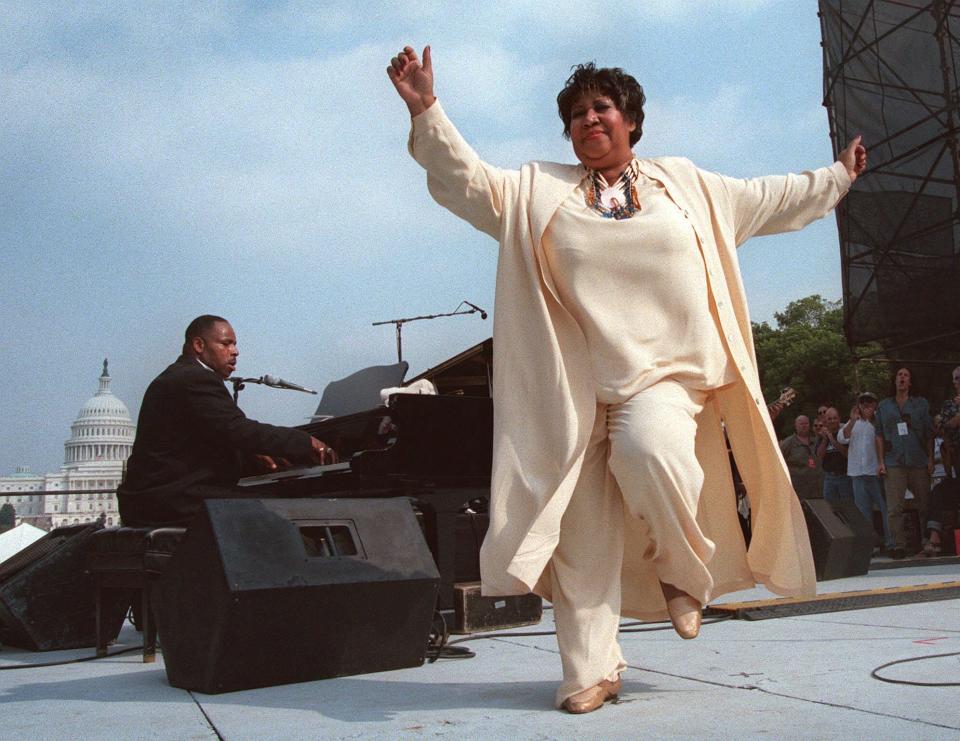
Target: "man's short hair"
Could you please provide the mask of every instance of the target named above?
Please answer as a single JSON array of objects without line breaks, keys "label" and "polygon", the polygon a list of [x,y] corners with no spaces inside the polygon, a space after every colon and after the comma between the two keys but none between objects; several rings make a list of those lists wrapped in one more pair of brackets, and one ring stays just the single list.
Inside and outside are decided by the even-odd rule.
[{"label": "man's short hair", "polygon": [[184,350],[188,348],[193,338],[202,336],[217,323],[228,323],[227,320],[219,316],[206,314],[199,316],[190,322],[185,331],[185,337]]}]

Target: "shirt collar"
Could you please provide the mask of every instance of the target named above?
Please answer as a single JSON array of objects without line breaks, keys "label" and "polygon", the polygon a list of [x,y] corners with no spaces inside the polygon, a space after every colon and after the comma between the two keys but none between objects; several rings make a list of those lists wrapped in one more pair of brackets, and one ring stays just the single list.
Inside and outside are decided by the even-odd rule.
[{"label": "shirt collar", "polygon": [[211,372],[214,372],[214,370],[201,361],[199,358],[195,358],[197,362],[198,363],[204,368]]}]

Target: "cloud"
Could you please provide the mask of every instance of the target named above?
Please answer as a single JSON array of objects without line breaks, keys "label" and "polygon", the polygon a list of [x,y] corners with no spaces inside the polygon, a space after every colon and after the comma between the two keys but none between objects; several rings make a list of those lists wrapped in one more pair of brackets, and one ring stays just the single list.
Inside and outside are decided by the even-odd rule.
[{"label": "cloud", "polygon": [[555,81],[548,76],[549,66],[521,58],[515,50],[509,51],[499,44],[461,43],[446,47],[437,47],[435,54],[438,79],[438,92],[456,102],[457,107],[469,116],[482,116],[483,127],[487,129],[522,128],[528,125],[541,99],[541,90],[546,84],[553,85]]},{"label": "cloud", "polygon": [[[438,236],[436,212],[422,188],[423,174],[404,151],[409,119],[382,70],[396,45],[385,42],[357,46],[337,53],[285,59],[234,58],[214,54],[169,62],[169,56],[103,67],[99,61],[42,57],[0,75],[6,134],[0,146],[0,158],[20,164],[26,182],[8,183],[36,208],[41,199],[55,210],[87,214],[104,236],[110,233],[128,249],[152,252],[160,245],[171,256],[201,247],[206,254],[234,259],[276,252],[309,256],[322,250],[324,267],[346,271],[392,253],[384,234],[420,231]],[[547,78],[545,66],[527,65],[521,77],[515,73],[525,62],[502,47],[463,43],[443,49],[442,60],[484,58],[484,65],[450,64],[444,69],[442,87],[470,139],[493,142],[492,155],[507,152],[507,142],[540,130]],[[515,147],[509,166],[538,154]],[[45,220],[54,215],[45,209],[35,218]],[[136,25],[126,18],[123,29]]]},{"label": "cloud", "polygon": [[[814,104],[807,108],[773,107],[765,98],[757,96],[751,88],[737,84],[722,84],[715,90],[700,96],[681,95],[649,101],[645,110],[644,135],[637,147],[637,152],[649,155],[678,154],[688,157],[702,167],[738,177],[745,177],[821,166],[830,162],[830,153],[826,114]],[[809,144],[821,137],[823,147],[811,152]]]},{"label": "cloud", "polygon": [[747,92],[743,87],[723,85],[707,97],[679,95],[663,100],[655,99],[646,103],[644,133],[638,148],[648,154],[681,154],[710,169],[721,169],[730,160],[739,161],[748,148],[748,137],[754,136],[753,127],[744,125],[745,112],[749,104]]},{"label": "cloud", "polygon": [[378,177],[404,159],[405,111],[394,98],[380,66],[386,48],[361,47],[333,58],[274,62],[213,60],[160,76],[149,70],[118,70],[108,77],[77,65],[48,61],[5,73],[0,81],[6,125],[10,134],[0,146],[4,159],[21,163],[45,191],[54,183],[64,202],[81,203],[97,213],[122,203],[125,219],[149,224],[151,214],[162,214],[164,224],[217,251],[257,251],[268,245],[296,250],[343,235],[342,224],[361,212],[360,238],[385,225],[380,217],[384,192],[392,189]]},{"label": "cloud", "polygon": [[751,15],[760,9],[773,4],[774,0],[641,0],[637,3],[639,14],[660,20],[677,20],[692,16],[699,16],[705,13],[722,13],[730,15]]},{"label": "cloud", "polygon": [[[792,89],[753,63],[768,51],[758,40],[777,36],[777,73],[811,50],[807,64],[819,65],[813,9],[801,48],[790,45],[782,17],[763,19],[770,2],[675,1],[622,3],[611,13],[581,2],[443,3],[414,0],[401,5],[369,2],[175,3],[38,2],[8,3],[0,17],[0,244],[6,289],[0,305],[11,321],[0,325],[0,361],[20,383],[9,404],[10,427],[50,426],[46,456],[59,456],[59,445],[105,353],[133,411],[146,384],[176,350],[181,324],[208,310],[234,318],[244,343],[243,367],[317,385],[393,355],[392,330],[367,326],[372,320],[449,311],[463,298],[491,310],[496,244],[431,202],[423,171],[406,153],[408,115],[386,78],[384,67],[402,43],[433,43],[438,64],[438,90],[449,114],[485,160],[513,168],[530,159],[573,160],[570,144],[562,139],[554,99],[573,62],[589,59],[642,71],[651,99],[642,154],[683,154],[733,175],[777,171],[789,157],[806,157],[819,110],[796,116],[797,105],[778,111]],[[405,353],[417,369],[450,355],[490,332],[475,316],[419,323],[405,329]],[[265,421],[294,422],[313,402],[306,397],[250,391],[249,404]],[[11,434],[4,445],[8,468],[37,447]],[[35,398],[48,400],[37,416]],[[705,76],[705,63],[722,60]]]}]

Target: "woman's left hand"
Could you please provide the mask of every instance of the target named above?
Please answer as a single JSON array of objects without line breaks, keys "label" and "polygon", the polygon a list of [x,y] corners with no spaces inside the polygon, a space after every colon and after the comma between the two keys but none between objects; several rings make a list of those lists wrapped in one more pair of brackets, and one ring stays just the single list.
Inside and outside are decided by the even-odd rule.
[{"label": "woman's left hand", "polygon": [[422,63],[412,46],[405,46],[403,50],[391,59],[391,63],[387,68],[387,74],[401,98],[406,102],[411,116],[417,116],[431,106],[436,99],[433,93],[434,82],[431,49],[429,45],[424,48]]},{"label": "woman's left hand", "polygon": [[862,137],[859,135],[852,140],[844,150],[840,152],[838,159],[845,167],[850,177],[852,184],[865,169],[867,164],[867,151],[861,142]]}]

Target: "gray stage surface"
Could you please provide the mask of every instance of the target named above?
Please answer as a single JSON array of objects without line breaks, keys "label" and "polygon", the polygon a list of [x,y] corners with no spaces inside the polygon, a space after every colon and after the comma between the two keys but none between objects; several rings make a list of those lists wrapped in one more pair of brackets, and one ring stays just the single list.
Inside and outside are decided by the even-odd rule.
[{"label": "gray stage surface", "polygon": [[[960,688],[886,684],[871,677],[872,669],[891,661],[960,651],[960,599],[755,621],[728,620],[704,626],[699,639],[685,643],[669,630],[621,634],[628,665],[620,701],[586,716],[571,716],[551,708],[553,691],[561,676],[554,637],[498,637],[467,643],[478,655],[467,660],[443,660],[412,669],[208,696],[169,687],[161,661],[144,666],[137,652],[85,663],[0,672],[0,732],[3,738],[53,739],[355,739],[475,738],[479,739],[678,738],[958,739],[960,732]],[[874,570],[865,576],[820,583],[819,592],[838,592],[960,580],[960,565],[922,563],[906,568]],[[960,657],[953,656],[901,664],[883,671],[885,677],[918,682],[960,682]],[[0,654],[0,667],[90,655],[92,650],[36,654],[5,647]],[[127,626],[114,650],[139,643],[139,636]],[[771,596],[759,589],[731,596],[730,600],[759,599]],[[552,613],[546,610],[543,624],[526,631],[552,630]]]}]

